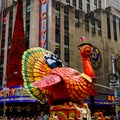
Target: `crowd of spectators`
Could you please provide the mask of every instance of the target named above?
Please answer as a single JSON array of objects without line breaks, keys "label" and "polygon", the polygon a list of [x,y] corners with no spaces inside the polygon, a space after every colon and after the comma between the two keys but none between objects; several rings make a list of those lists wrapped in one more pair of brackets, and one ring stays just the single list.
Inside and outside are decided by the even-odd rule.
[{"label": "crowd of spectators", "polygon": [[[41,115],[35,116],[8,116],[4,119],[7,120],[48,120],[49,116],[49,114],[44,112],[43,110],[40,114]],[[2,115],[1,117],[0,115],[0,120],[4,120]]]}]

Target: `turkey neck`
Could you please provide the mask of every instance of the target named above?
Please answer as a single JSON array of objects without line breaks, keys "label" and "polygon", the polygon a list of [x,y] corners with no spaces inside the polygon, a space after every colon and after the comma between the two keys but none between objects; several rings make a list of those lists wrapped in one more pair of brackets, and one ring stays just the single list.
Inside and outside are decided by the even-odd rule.
[{"label": "turkey neck", "polygon": [[91,77],[95,77],[93,68],[90,61],[90,58],[82,58],[83,65],[84,69],[84,73]]}]

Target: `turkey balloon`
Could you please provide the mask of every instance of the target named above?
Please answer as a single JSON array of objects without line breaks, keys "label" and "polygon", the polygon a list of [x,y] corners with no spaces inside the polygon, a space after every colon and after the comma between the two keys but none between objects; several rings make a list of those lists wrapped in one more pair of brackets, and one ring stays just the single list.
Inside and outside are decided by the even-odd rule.
[{"label": "turkey balloon", "polygon": [[90,57],[92,53],[92,44],[91,44],[82,38],[81,41],[82,41],[80,45],[78,46],[80,55],[81,55],[83,64],[84,72],[82,73],[74,69],[69,67],[65,67],[62,62],[57,56],[57,55],[49,51],[39,47],[31,48],[24,52],[23,56],[22,57],[22,73],[24,81],[24,85],[25,87],[31,95],[37,99],[42,103],[45,103],[47,100],[50,105],[58,104],[71,101],[72,102],[78,102],[87,98],[91,95],[96,95],[95,86],[96,77],[95,77],[93,68],[90,61]]}]

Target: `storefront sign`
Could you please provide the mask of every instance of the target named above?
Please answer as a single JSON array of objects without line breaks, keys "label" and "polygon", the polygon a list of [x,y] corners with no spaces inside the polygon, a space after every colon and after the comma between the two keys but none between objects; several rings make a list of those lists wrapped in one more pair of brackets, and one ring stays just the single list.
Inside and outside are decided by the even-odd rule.
[{"label": "storefront sign", "polygon": [[16,102],[20,101],[23,102],[27,101],[28,103],[28,101],[33,102],[37,102],[37,100],[32,98],[31,97],[23,86],[22,87],[18,87],[14,88],[16,87],[12,88],[8,88],[10,89],[6,91],[3,90],[5,89],[0,89],[0,103],[4,101],[4,92],[6,93],[6,97],[5,100],[8,102]]},{"label": "storefront sign", "polygon": [[[24,87],[20,87],[16,88],[8,88],[10,89],[6,91],[7,98],[9,96],[24,96],[29,95]],[[4,91],[4,89],[1,89],[0,92],[0,97],[3,97]]]}]

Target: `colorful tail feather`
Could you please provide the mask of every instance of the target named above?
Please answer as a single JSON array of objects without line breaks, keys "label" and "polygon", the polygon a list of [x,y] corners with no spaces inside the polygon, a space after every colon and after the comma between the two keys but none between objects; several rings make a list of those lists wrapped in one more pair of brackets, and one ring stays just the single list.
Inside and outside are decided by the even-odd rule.
[{"label": "colorful tail feather", "polygon": [[27,90],[31,96],[37,99],[43,104],[45,103],[46,99],[44,95],[41,90],[32,86],[33,83],[37,81],[42,79],[44,77],[49,74],[51,68],[46,64],[45,58],[44,56],[49,54],[53,54],[53,53],[42,48],[38,47],[34,48],[31,48],[24,52],[23,56],[22,57],[22,73],[24,81],[24,85]]}]

